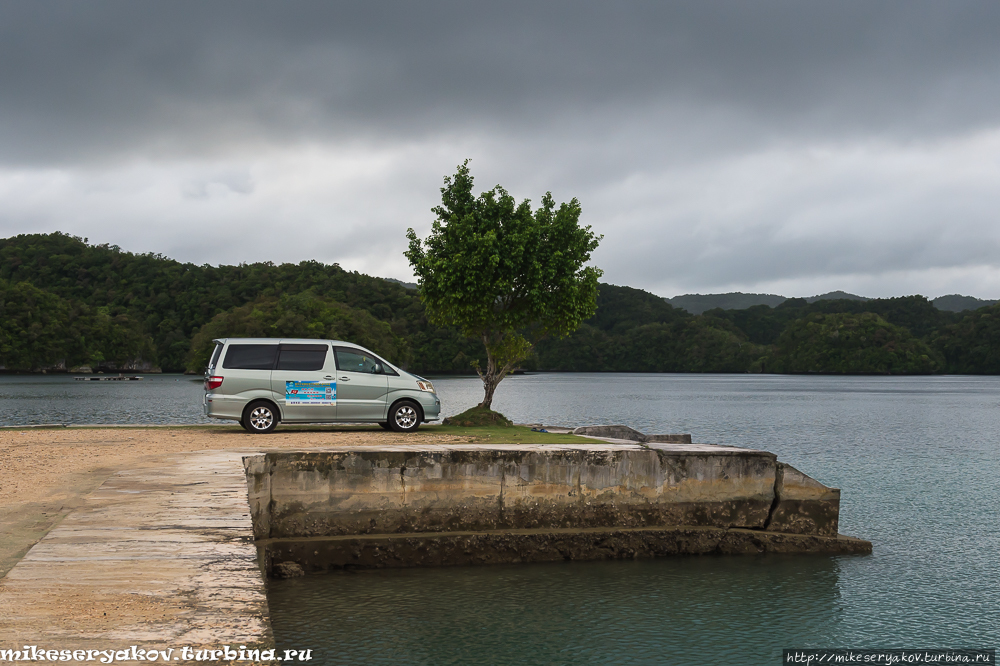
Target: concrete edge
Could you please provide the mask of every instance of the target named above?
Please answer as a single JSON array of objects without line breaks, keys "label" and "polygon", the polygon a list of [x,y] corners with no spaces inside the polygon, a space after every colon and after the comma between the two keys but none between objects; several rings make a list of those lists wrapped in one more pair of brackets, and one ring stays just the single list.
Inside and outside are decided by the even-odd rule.
[{"label": "concrete edge", "polygon": [[867,555],[872,553],[872,542],[842,535],[828,536],[777,533],[738,528],[717,528],[683,525],[670,527],[503,530],[365,535],[326,537],[269,539],[259,542],[266,552],[267,570],[275,578],[348,569],[366,569],[480,565],[539,562],[638,559],[689,555],[712,556],[781,554],[848,555]]}]

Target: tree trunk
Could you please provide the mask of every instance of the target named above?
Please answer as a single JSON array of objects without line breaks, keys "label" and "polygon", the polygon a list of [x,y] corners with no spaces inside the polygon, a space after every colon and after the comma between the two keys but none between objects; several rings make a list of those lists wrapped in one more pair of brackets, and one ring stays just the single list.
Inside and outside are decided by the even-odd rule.
[{"label": "tree trunk", "polygon": [[484,385],[484,399],[478,406],[486,409],[490,409],[496,388],[507,372],[498,372],[495,354],[491,348],[489,337],[484,334],[483,338],[487,354],[487,363],[485,371],[477,367],[477,371]]},{"label": "tree trunk", "polygon": [[482,337],[487,354],[487,364],[485,370],[476,365],[476,370],[484,384],[484,399],[478,406],[482,408],[490,409],[496,388],[503,379],[514,367],[520,361],[528,357],[532,346],[529,341],[519,334],[512,332],[500,332],[492,336],[488,333],[484,333]]},{"label": "tree trunk", "polygon": [[484,399],[478,406],[486,409],[490,409],[496,388],[502,378],[495,376],[484,376],[482,377],[484,385]]}]

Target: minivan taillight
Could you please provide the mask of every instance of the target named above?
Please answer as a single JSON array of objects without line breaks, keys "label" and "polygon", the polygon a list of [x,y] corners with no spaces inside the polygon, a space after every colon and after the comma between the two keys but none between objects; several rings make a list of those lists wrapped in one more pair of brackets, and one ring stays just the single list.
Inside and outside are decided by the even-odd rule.
[{"label": "minivan taillight", "polygon": [[224,377],[220,376],[211,376],[206,379],[205,384],[205,389],[210,391],[218,388],[222,385]]}]

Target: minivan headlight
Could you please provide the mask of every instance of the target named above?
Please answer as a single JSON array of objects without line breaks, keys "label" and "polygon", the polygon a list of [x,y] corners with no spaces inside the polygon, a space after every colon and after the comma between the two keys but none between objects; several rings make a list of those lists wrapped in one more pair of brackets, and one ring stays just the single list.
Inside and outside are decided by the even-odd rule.
[{"label": "minivan headlight", "polygon": [[428,381],[424,380],[418,380],[417,385],[420,390],[435,393],[435,390],[432,383]]}]

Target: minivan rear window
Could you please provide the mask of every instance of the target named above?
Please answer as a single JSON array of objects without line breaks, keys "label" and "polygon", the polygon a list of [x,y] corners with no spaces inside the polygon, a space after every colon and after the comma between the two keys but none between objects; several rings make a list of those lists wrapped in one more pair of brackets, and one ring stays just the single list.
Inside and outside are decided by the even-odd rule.
[{"label": "minivan rear window", "polygon": [[311,371],[322,370],[325,364],[329,347],[325,345],[307,344],[281,344],[277,364],[277,370],[288,370]]},{"label": "minivan rear window", "polygon": [[216,342],[216,344],[208,366],[210,368],[215,368],[219,360],[220,355],[224,345],[222,342]]},{"label": "minivan rear window", "polygon": [[229,346],[223,364],[223,368],[232,369],[264,369],[269,370],[273,368],[275,357],[278,350],[278,345],[245,344],[235,344]]}]

